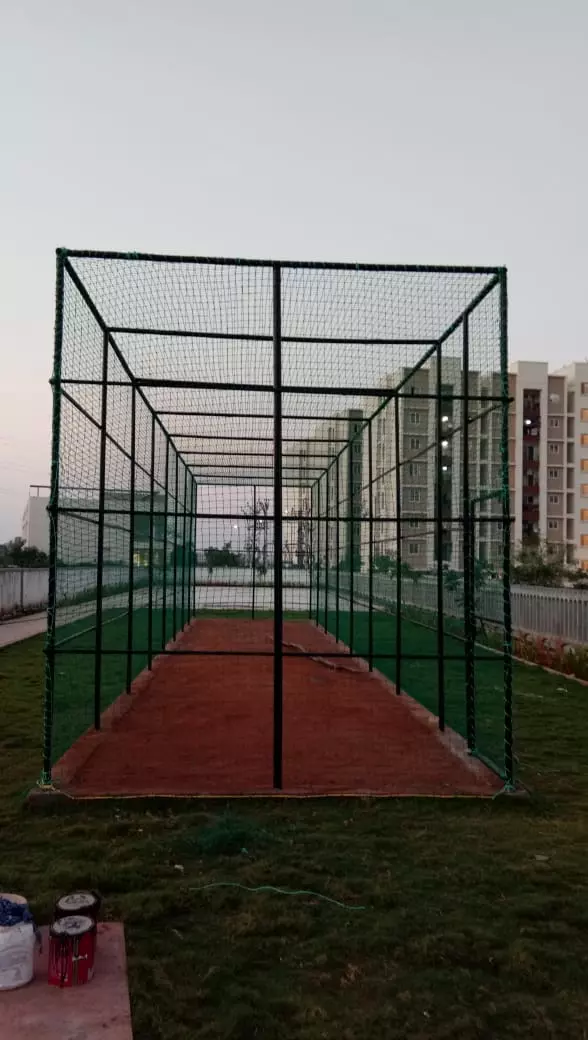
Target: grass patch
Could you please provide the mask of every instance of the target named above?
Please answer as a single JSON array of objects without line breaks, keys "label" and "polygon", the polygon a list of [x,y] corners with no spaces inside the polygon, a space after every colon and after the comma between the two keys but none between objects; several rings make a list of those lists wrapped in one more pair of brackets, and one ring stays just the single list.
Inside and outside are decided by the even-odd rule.
[{"label": "grass patch", "polygon": [[[517,753],[522,777],[535,793],[529,800],[462,801],[349,799],[317,801],[131,802],[65,806],[38,813],[23,808],[21,794],[39,774],[43,675],[42,636],[0,651],[0,820],[3,889],[26,893],[40,922],[48,921],[56,896],[76,887],[97,887],[104,895],[106,915],[125,922],[135,1040],[463,1040],[577,1040],[587,1034],[588,911],[586,897],[586,812],[588,808],[588,693],[584,687],[533,668],[515,667]],[[308,895],[294,896],[201,886],[221,881],[311,890],[366,910],[346,911]]]}]

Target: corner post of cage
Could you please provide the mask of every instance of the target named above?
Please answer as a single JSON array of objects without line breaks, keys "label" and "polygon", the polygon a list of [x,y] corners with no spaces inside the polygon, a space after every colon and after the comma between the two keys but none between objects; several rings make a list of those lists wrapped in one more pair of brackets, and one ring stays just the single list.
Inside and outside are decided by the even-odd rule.
[{"label": "corner post of cage", "polygon": [[108,409],[108,370],[109,336],[108,329],[103,330],[102,365],[102,389],[99,464],[99,483],[97,549],[97,564],[96,583],[97,589],[96,612],[94,687],[94,728],[99,731],[101,724],[101,690],[103,635],[103,588],[104,566],[105,508],[106,456]]},{"label": "corner post of cage", "polygon": [[372,422],[371,417],[368,423],[368,486],[369,490],[368,507],[368,527],[369,533],[368,556],[368,657],[369,671],[373,670],[373,568],[374,562],[373,551],[373,443]]},{"label": "corner post of cage", "polygon": [[354,632],[354,587],[355,551],[355,494],[353,460],[353,437],[348,442],[348,464],[347,468],[348,480],[348,553],[349,575],[349,652],[353,654]]},{"label": "corner post of cage", "polygon": [[186,535],[187,517],[187,500],[188,478],[188,467],[182,458],[182,463],[184,470],[183,493],[182,544],[182,559],[181,582],[182,589],[181,596],[181,622],[180,627],[183,631],[187,620],[186,609],[187,590],[186,583],[187,578],[186,557],[187,533]]},{"label": "corner post of cage", "polygon": [[153,644],[153,594],[154,572],[154,518],[155,496],[155,430],[156,420],[155,413],[152,413],[151,422],[150,482],[149,495],[148,576],[148,602],[147,625],[147,669],[152,670]]},{"label": "corner post of cage", "polygon": [[515,785],[513,738],[512,640],[511,575],[511,537],[509,455],[508,451],[509,425],[508,337],[508,313],[507,272],[505,267],[499,271],[500,311],[500,357],[501,379],[501,464],[502,506],[503,566],[502,570],[504,637],[503,648],[504,670],[504,749],[505,780],[508,788],[513,789]]},{"label": "corner post of cage", "polygon": [[274,490],[274,688],[273,715],[273,787],[280,790],[283,785],[283,760],[283,578],[283,558],[282,547],[283,525],[282,452],[282,333],[281,310],[281,268],[279,263],[273,263],[273,362]]},{"label": "corner post of cage", "polygon": [[165,483],[164,498],[163,531],[162,564],[162,618],[161,649],[164,649],[167,642],[167,570],[168,562],[167,558],[168,542],[168,505],[169,483],[169,463],[170,441],[169,435],[165,432],[165,472],[164,479]]},{"label": "corner post of cage", "polygon": [[173,550],[173,592],[172,625],[174,639],[178,631],[177,624],[177,589],[178,569],[177,565],[178,549],[178,523],[179,501],[178,497],[179,477],[179,454],[174,444],[174,454],[175,458],[174,467],[174,527]]},{"label": "corner post of cage", "polygon": [[308,550],[308,575],[309,608],[308,612],[309,620],[313,619],[313,584],[314,562],[314,484],[311,484],[309,491],[309,519]]},{"label": "corner post of cage", "polygon": [[135,505],[136,453],[136,388],[132,384],[131,389],[130,445],[129,515],[128,579],[127,630],[126,688],[126,692],[130,693],[132,677],[134,626],[134,560],[135,538]]},{"label": "corner post of cage", "polygon": [[340,495],[339,478],[339,459],[337,455],[335,470],[335,515],[336,519],[335,538],[335,555],[336,559],[335,590],[335,639],[339,643],[339,626],[340,622],[339,611],[340,585],[340,519],[339,515],[340,503],[339,499]]},{"label": "corner post of cage", "polygon": [[442,385],[442,346],[439,340],[436,351],[436,412],[435,416],[436,436],[436,446],[435,459],[436,471],[435,494],[435,511],[436,515],[435,528],[436,557],[437,561],[437,668],[438,690],[438,726],[442,732],[445,728],[445,683],[443,593],[444,589],[443,552],[443,458]]},{"label": "corner post of cage", "polygon": [[395,580],[396,602],[395,629],[395,689],[398,696],[401,692],[402,629],[402,541],[401,518],[402,511],[401,496],[401,475],[400,422],[399,410],[401,405],[401,397],[396,395],[394,405],[395,486],[396,509],[396,559]]},{"label": "corner post of cage", "polygon": [[192,616],[195,616],[197,608],[197,577],[198,555],[197,541],[198,529],[198,484],[193,476],[193,549],[191,578],[192,590]]},{"label": "corner post of cage", "polygon": [[470,754],[475,753],[476,735],[475,672],[475,633],[473,629],[474,604],[473,593],[474,556],[472,538],[473,510],[470,493],[470,484],[469,427],[470,423],[469,406],[470,385],[469,376],[469,314],[463,319],[462,342],[462,399],[462,501],[463,523],[462,548],[463,560],[462,566],[463,584],[465,655],[465,698],[467,743]]},{"label": "corner post of cage", "polygon": [[329,585],[329,496],[329,474],[327,470],[325,474],[325,565],[324,569],[325,585],[324,631],[327,632],[329,627],[328,624]]},{"label": "corner post of cage", "polygon": [[316,611],[315,622],[318,626],[320,617],[320,577],[321,563],[320,559],[321,541],[321,495],[320,476],[315,482],[317,497],[317,515],[316,544]]},{"label": "corner post of cage", "polygon": [[187,563],[187,621],[190,622],[192,615],[192,578],[193,556],[193,526],[194,504],[194,480],[193,473],[189,470],[189,500],[188,523],[188,533],[187,540],[188,544]]},{"label": "corner post of cage", "polygon": [[251,550],[252,584],[252,594],[251,617],[255,620],[255,603],[256,581],[257,527],[257,487],[253,484],[252,493],[252,510],[253,514],[252,527]]},{"label": "corner post of cage", "polygon": [[52,421],[50,495],[47,508],[49,519],[49,572],[47,630],[44,649],[45,657],[45,680],[43,722],[43,757],[41,784],[51,784],[54,702],[57,587],[59,480],[61,412],[61,382],[64,306],[65,251],[58,249],[56,255],[56,272],[54,350],[52,379],[53,407]]}]

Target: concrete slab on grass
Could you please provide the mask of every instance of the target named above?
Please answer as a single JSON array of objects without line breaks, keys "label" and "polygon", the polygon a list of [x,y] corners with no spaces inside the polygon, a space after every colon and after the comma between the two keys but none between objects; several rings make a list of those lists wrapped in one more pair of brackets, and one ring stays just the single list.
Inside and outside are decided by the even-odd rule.
[{"label": "concrete slab on grass", "polygon": [[132,1040],[132,1032],[123,924],[119,923],[100,923],[98,929],[95,975],[91,982],[81,986],[61,989],[47,984],[48,948],[48,928],[42,928],[42,952],[37,955],[35,977],[30,984],[19,989],[0,993],[0,1040],[128,1040]]}]

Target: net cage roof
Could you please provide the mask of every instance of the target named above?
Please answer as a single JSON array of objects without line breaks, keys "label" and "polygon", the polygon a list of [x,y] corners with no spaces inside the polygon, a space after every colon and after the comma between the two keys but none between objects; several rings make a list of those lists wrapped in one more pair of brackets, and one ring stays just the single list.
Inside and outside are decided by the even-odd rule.
[{"label": "net cage roof", "polygon": [[[117,357],[107,373],[110,381],[137,387],[200,484],[272,484],[274,448],[274,262],[64,251],[65,267],[62,379],[79,380],[75,397],[92,414],[97,414],[103,337],[106,329]],[[419,363],[427,367],[442,342],[442,365],[462,363],[462,319],[467,313],[470,325],[470,369],[489,377],[500,372],[500,268],[348,265],[279,262],[281,318],[281,394],[284,486],[294,486],[318,478],[337,449],[342,449],[348,435],[341,419],[370,416]],[[299,465],[300,450],[307,452],[303,473]]]}]

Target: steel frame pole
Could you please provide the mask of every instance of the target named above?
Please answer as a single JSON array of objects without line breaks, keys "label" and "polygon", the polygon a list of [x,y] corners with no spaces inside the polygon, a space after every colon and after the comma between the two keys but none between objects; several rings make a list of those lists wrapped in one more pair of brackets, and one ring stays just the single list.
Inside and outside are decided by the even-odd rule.
[{"label": "steel frame pole", "polygon": [[402,631],[402,529],[401,518],[402,514],[401,491],[401,463],[399,397],[396,397],[394,405],[394,421],[395,467],[396,523],[396,613],[395,621],[396,629],[395,649],[396,653],[395,670],[395,686],[397,695],[401,694]]},{"label": "steel frame pole", "polygon": [[162,561],[162,628],[161,649],[164,649],[167,643],[167,572],[168,562],[167,558],[168,540],[168,504],[169,482],[169,464],[170,438],[166,434],[165,441],[166,446],[165,467],[164,517]]},{"label": "steel frame pole", "polygon": [[465,670],[466,730],[469,753],[474,753],[476,742],[475,666],[475,632],[472,625],[474,605],[473,601],[474,549],[472,538],[472,520],[473,506],[471,502],[470,487],[469,414],[469,317],[465,316],[463,324],[462,368],[463,413],[462,420],[462,502],[463,524],[463,577],[464,601]]},{"label": "steel frame pole", "polygon": [[442,412],[442,349],[440,341],[437,348],[436,399],[436,509],[435,534],[437,563],[437,644],[438,666],[437,670],[438,686],[438,724],[441,731],[445,730],[445,689],[444,656],[443,574],[443,524],[442,505],[443,499],[442,466],[443,452],[442,445],[443,435]]},{"label": "steel frame pole", "polygon": [[255,619],[255,602],[256,580],[256,564],[257,542],[256,533],[257,535],[257,490],[255,484],[253,487],[253,522],[252,545],[252,619]]},{"label": "steel frame pole", "polygon": [[135,491],[136,471],[135,466],[136,444],[136,390],[132,387],[131,392],[130,469],[130,486],[129,493],[130,501],[128,563],[129,573],[127,634],[126,687],[126,692],[130,693],[132,678],[134,627],[134,559],[135,537]]},{"label": "steel frame pole", "polygon": [[[340,606],[339,602],[340,598],[340,534],[339,505],[339,496],[340,492],[339,483],[339,460],[337,459],[335,470],[335,485],[336,507],[336,533],[335,538],[336,568],[335,591],[336,595],[335,616],[335,639],[339,643],[339,632],[340,618],[339,614]],[[327,480],[329,471],[327,469]]]},{"label": "steel frame pole", "polygon": [[108,403],[108,363],[109,341],[108,333],[104,330],[103,335],[102,368],[102,390],[99,462],[99,484],[96,587],[97,586],[94,683],[94,728],[99,731],[101,724],[101,690],[103,633],[102,629],[103,617],[103,582],[104,562],[105,498],[106,458]]},{"label": "steel frame pole", "polygon": [[148,669],[152,670],[153,642],[153,569],[154,514],[154,489],[155,451],[155,416],[153,413],[151,425],[151,453],[150,494],[149,501],[150,505],[149,522],[148,567],[148,605],[147,628],[147,640],[148,648],[147,665]]},{"label": "steel frame pole", "polygon": [[179,474],[179,454],[174,447],[175,459],[174,498],[175,507],[174,518],[174,538],[173,561],[173,612],[172,616],[173,622],[173,637],[177,636],[177,576],[177,554],[178,532],[178,496]]},{"label": "steel frame pole", "polygon": [[47,785],[51,783],[55,678],[57,587],[58,527],[59,503],[59,475],[61,416],[61,377],[62,361],[65,259],[63,251],[58,250],[56,256],[55,328],[54,333],[54,351],[52,381],[53,405],[51,448],[50,496],[48,505],[49,527],[49,574],[48,597],[47,632],[44,650],[46,661],[45,689],[43,719],[43,758],[41,783]]},{"label": "steel frame pole", "polygon": [[369,671],[373,671],[373,464],[372,453],[373,449],[372,436],[372,423],[370,419],[368,426],[368,473],[369,495],[368,515],[369,519],[368,525],[369,533],[368,562],[369,571],[368,578],[368,657]]},{"label": "steel frame pole", "polygon": [[504,757],[506,783],[511,790],[515,788],[515,775],[513,741],[513,695],[512,672],[512,622],[510,577],[511,559],[510,489],[508,448],[509,430],[508,332],[508,308],[507,271],[504,267],[500,272],[499,280],[500,290],[500,348],[502,405],[501,446],[502,517],[503,523],[503,574],[504,654],[504,737],[505,752]]},{"label": "steel frame pole", "polygon": [[283,505],[282,482],[282,383],[281,272],[279,263],[273,263],[273,379],[274,467],[274,687],[273,710],[273,787],[280,790],[283,785],[283,626],[282,521]]}]

